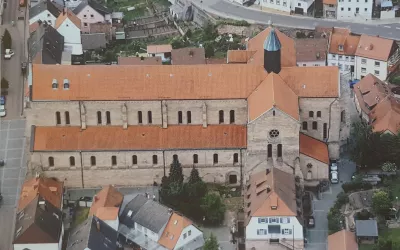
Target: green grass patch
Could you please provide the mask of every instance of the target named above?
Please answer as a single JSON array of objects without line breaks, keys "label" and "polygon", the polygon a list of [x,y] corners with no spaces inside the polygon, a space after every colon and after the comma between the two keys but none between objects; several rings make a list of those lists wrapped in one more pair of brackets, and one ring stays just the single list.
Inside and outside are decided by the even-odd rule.
[{"label": "green grass patch", "polygon": [[82,207],[78,207],[76,210],[74,219],[72,223],[72,227],[75,227],[79,225],[85,221],[88,217],[89,212],[90,208]]},{"label": "green grass patch", "polygon": [[228,197],[241,197],[241,192],[240,187],[231,187],[213,183],[207,183],[207,187],[210,193],[211,192],[217,192],[221,195],[219,196]]},{"label": "green grass patch", "polygon": [[362,244],[360,245],[359,246],[359,250],[374,250],[375,244]]}]

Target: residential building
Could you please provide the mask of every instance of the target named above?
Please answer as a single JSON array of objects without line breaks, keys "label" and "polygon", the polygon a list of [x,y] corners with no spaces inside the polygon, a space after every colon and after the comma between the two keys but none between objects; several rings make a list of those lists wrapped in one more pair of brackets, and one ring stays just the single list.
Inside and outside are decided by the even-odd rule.
[{"label": "residential building", "polygon": [[81,23],[80,19],[73,14],[71,10],[65,8],[56,20],[55,28],[64,38],[64,50],[71,52],[72,55],[81,55],[83,54],[81,38]]},{"label": "residential building", "polygon": [[104,33],[106,37],[107,42],[111,41],[115,36],[115,33],[111,23],[91,23],[89,27],[89,34]]},{"label": "residential building", "polygon": [[77,7],[73,9],[73,13],[81,20],[81,29],[82,33],[89,33],[90,31],[90,25],[96,23],[111,23],[111,13],[112,11],[108,9],[108,8],[101,5],[92,0],[83,0]]},{"label": "residential building", "polygon": [[176,20],[191,21],[193,18],[193,8],[191,2],[186,0],[170,0],[168,1],[172,4],[169,9],[170,11],[171,16]]},{"label": "residential building", "polygon": [[310,66],[326,66],[327,54],[328,46],[328,42],[326,38],[305,38],[303,39],[296,39],[295,42],[296,54],[296,58],[297,66],[301,67]]},{"label": "residential building", "polygon": [[162,65],[162,61],[161,57],[153,57],[137,56],[133,56],[131,57],[118,57],[118,64],[121,65]]},{"label": "residential building", "polygon": [[29,9],[29,23],[30,25],[40,20],[40,21],[44,22],[45,21],[50,25],[54,27],[55,23],[55,21],[61,12],[63,10],[61,10],[51,1],[45,0],[40,2],[36,5]]},{"label": "residential building", "polygon": [[26,250],[24,249],[39,250],[47,249],[52,250],[61,250],[64,231],[62,220],[62,211],[63,183],[47,178],[36,177],[26,181],[23,183],[20,199],[18,205],[16,219],[15,231],[13,244],[14,250]]},{"label": "residential building", "polygon": [[103,221],[95,216],[91,215],[80,225],[72,231],[69,235],[68,241],[67,245],[66,250],[80,250],[84,249],[97,250],[117,250],[118,232],[108,225]]},{"label": "residential building", "polygon": [[125,241],[134,243],[149,250],[174,250],[181,249],[194,250],[201,249],[204,244],[204,239],[203,234],[191,221],[179,214],[151,199],[149,199],[143,195],[139,194],[134,197],[124,208],[120,216],[121,222],[119,229],[119,234],[125,237]]},{"label": "residential building", "polygon": [[65,6],[67,8],[72,10],[77,7],[77,6],[81,4],[82,1],[86,1],[84,0],[53,0],[53,2],[54,2],[61,6]]},{"label": "residential building", "polygon": [[356,52],[356,64],[355,79],[361,79],[369,73],[373,74],[382,80],[386,80],[387,76],[393,71],[394,71],[399,63],[400,55],[398,46],[396,42],[392,40],[379,37],[368,36],[363,34],[360,39]]},{"label": "residential building", "polygon": [[105,33],[97,33],[95,34],[81,34],[82,43],[82,47],[84,51],[90,50],[94,50],[99,49],[106,48],[107,42]]},{"label": "residential building", "polygon": [[355,233],[344,229],[340,231],[335,233],[328,236],[328,250],[339,250],[337,249],[346,250],[358,250],[358,242],[357,244]]},{"label": "residential building", "polygon": [[263,7],[285,12],[290,13],[292,0],[260,0],[260,5]]},{"label": "residential building", "polygon": [[[68,187],[97,187],[110,184],[119,185],[151,185],[155,182],[159,183],[173,160],[179,158],[186,178],[195,164],[206,182],[225,183],[237,185],[243,182],[242,178],[255,171],[276,168],[292,173],[294,167],[301,174],[308,164],[319,164],[301,160],[300,140],[304,138],[300,132],[315,139],[305,141],[317,147],[322,141],[327,144],[328,156],[324,154],[325,159],[338,159],[341,136],[347,124],[339,118],[345,110],[341,105],[338,67],[296,67],[295,42],[271,26],[248,42],[247,47],[252,56],[241,63],[190,65],[142,65],[115,65],[111,67],[106,65],[33,65],[33,80],[30,107],[27,111],[27,137],[31,138],[30,166],[41,166],[46,175],[64,180]],[[228,52],[229,57],[244,53],[236,50]],[[315,183],[316,176],[324,176],[313,172],[311,183]]]},{"label": "residential building", "polygon": [[123,195],[112,186],[110,185],[103,189],[93,197],[93,202],[88,215],[94,215],[98,218],[103,221],[115,230],[118,231],[119,221],[118,214],[119,216],[119,210],[123,200]]},{"label": "residential building", "polygon": [[378,239],[378,230],[377,221],[375,220],[356,220],[355,222],[356,230],[355,234],[356,234],[358,244],[376,244]]},{"label": "residential building", "polygon": [[156,56],[161,57],[163,62],[170,61],[171,57],[172,47],[170,44],[165,44],[167,45],[148,45],[147,48],[147,53],[149,57],[154,57]]},{"label": "residential building", "polygon": [[[304,249],[304,242],[303,227],[301,221],[302,210],[301,207],[301,195],[296,197],[295,175],[287,173],[276,168],[272,168],[253,174],[246,183],[244,194],[244,201],[246,249],[272,249],[276,250],[280,249],[284,250],[289,249]],[[297,206],[296,202],[299,202]]]},{"label": "residential building", "polygon": [[176,65],[187,65],[204,64],[206,63],[205,58],[205,52],[204,48],[182,48],[180,49],[172,49],[171,54],[171,64]]},{"label": "residential building", "polygon": [[372,18],[373,0],[338,0],[337,9],[337,19],[340,20],[350,20],[359,18],[364,19],[370,19]]},{"label": "residential building", "polygon": [[303,15],[307,15],[309,13],[313,13],[310,11],[312,11],[311,7],[314,6],[314,0],[291,0],[291,12],[297,14]]},{"label": "residential building", "polygon": [[337,66],[339,69],[341,74],[351,74],[353,77],[355,73],[355,60],[356,62],[355,56],[358,45],[360,40],[360,36],[352,35],[348,29],[338,28],[333,28],[330,38],[329,42],[329,46],[328,61],[327,59],[328,66]]},{"label": "residential building", "polygon": [[394,5],[393,7],[393,2],[390,0],[381,0],[380,5],[380,19],[391,19],[396,17],[396,11],[397,9]]},{"label": "residential building", "polygon": [[336,19],[337,15],[337,7],[338,3],[337,0],[323,0],[323,17],[326,18],[331,18]]},{"label": "residential building", "polygon": [[354,96],[356,108],[362,119],[366,122],[372,125],[374,131],[380,131],[386,133],[397,134],[400,128],[400,100],[398,95],[393,93],[389,86],[380,80],[375,75],[369,74],[353,86],[355,95]]}]

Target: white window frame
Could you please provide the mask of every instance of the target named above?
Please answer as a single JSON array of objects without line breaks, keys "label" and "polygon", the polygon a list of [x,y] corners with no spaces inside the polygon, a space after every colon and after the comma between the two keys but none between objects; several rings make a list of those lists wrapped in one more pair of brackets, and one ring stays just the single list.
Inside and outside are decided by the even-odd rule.
[{"label": "white window frame", "polygon": [[267,235],[267,229],[257,229],[257,235]]},{"label": "white window frame", "polygon": [[258,218],[258,223],[261,224],[267,224],[268,222],[268,218],[264,217],[260,217],[262,218]]},{"label": "white window frame", "polygon": [[279,223],[279,218],[277,217],[270,217],[269,219],[269,223]]}]

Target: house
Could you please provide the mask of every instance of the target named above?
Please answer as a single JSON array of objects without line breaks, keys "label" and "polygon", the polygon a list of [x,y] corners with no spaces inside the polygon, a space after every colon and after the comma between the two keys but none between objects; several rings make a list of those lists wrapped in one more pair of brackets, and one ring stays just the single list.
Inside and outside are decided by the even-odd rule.
[{"label": "house", "polygon": [[98,250],[117,250],[118,232],[103,221],[95,216],[91,215],[85,221],[70,233],[69,236],[67,245],[66,250],[81,250],[85,249]]},{"label": "house", "polygon": [[355,79],[361,79],[369,73],[373,74],[382,80],[386,80],[387,76],[396,68],[399,62],[400,56],[399,48],[397,44],[394,40],[387,39],[379,37],[368,36],[363,34],[360,39],[356,52],[356,64]]},{"label": "house", "polygon": [[118,213],[119,215],[119,210],[123,200],[123,195],[117,190],[113,186],[109,185],[101,190],[101,191],[94,196],[92,205],[89,212],[89,215],[94,215],[98,218],[103,221],[115,230],[118,230],[119,222]]},{"label": "house", "polygon": [[86,1],[84,0],[51,0],[61,6],[64,6],[69,9],[72,10],[81,4],[81,2]]},{"label": "house", "polygon": [[356,238],[355,233],[344,229],[340,231],[335,233],[328,236],[328,250],[339,250],[337,249],[346,250],[358,250],[358,244]]},{"label": "house", "polygon": [[326,38],[306,38],[302,39],[295,39],[296,53],[296,62],[299,67],[310,66],[326,66],[327,52],[328,46],[328,42]]},{"label": "house", "polygon": [[101,5],[92,0],[83,0],[77,7],[73,9],[73,13],[81,20],[81,31],[84,33],[89,33],[90,31],[90,25],[96,23],[111,23],[111,13],[112,11],[108,9],[108,8]]},{"label": "house", "polygon": [[87,51],[88,50],[93,50],[97,49],[106,48],[107,42],[105,33],[97,33],[93,34],[81,34],[82,44],[82,46],[83,50]]},{"label": "house", "polygon": [[296,204],[297,200],[301,200],[301,196],[296,198],[295,175],[283,171],[276,168],[272,168],[252,174],[246,182],[244,200],[246,249],[280,249],[284,250],[289,249],[304,249],[304,242],[303,227],[301,221],[301,203]]},{"label": "house", "polygon": [[45,21],[50,25],[54,27],[55,23],[56,20],[60,13],[61,13],[62,9],[60,10],[52,1],[48,0],[43,0],[36,5],[30,8],[29,11],[29,23],[30,25],[40,20],[40,21],[44,22]]},{"label": "house", "polygon": [[139,194],[134,197],[124,208],[120,216],[121,222],[119,229],[120,235],[124,236],[127,242],[131,241],[140,246],[144,247],[148,250],[172,250],[183,249],[192,250],[201,249],[204,244],[204,239],[203,234],[191,221],[159,203]]},{"label": "house", "polygon": [[49,178],[36,177],[25,181],[23,185],[17,209],[15,231],[13,244],[14,250],[22,250],[26,249],[37,250],[42,250],[45,244],[47,249],[52,250],[57,250],[61,249],[64,230],[62,219],[63,187],[63,183]]},{"label": "house", "polygon": [[184,0],[170,0],[171,5],[172,4],[169,8],[171,16],[176,20],[191,21],[193,18],[193,8],[190,1]]},{"label": "house", "polygon": [[64,48],[64,37],[55,29],[51,26],[44,22],[39,21],[30,25],[30,31],[32,31],[28,40],[28,44],[29,58],[31,59],[30,63],[51,64],[61,64],[61,59]]},{"label": "house", "polygon": [[148,45],[147,48],[147,53],[149,57],[153,57],[157,56],[161,57],[163,62],[170,61],[172,49],[172,46],[169,44],[165,44],[167,45]]},{"label": "house", "polygon": [[79,18],[75,16],[71,10],[65,8],[56,20],[55,28],[64,38],[64,50],[71,52],[72,55],[81,55],[83,54],[81,38],[81,22]]},{"label": "house", "polygon": [[[291,0],[291,13],[293,13],[301,15],[307,15],[308,13],[312,13],[312,6],[315,6],[314,1],[315,0]],[[276,4],[278,4],[279,0],[276,0]]]},{"label": "house", "polygon": [[104,33],[106,38],[107,42],[111,41],[115,36],[115,32],[113,30],[112,24],[110,23],[91,23],[89,27],[89,34]]},{"label": "house", "polygon": [[392,92],[397,89],[390,89],[388,85],[372,74],[369,74],[355,84],[353,88],[355,94],[354,97],[357,110],[363,120],[372,125],[374,131],[380,131],[386,133],[397,134],[400,128],[400,100],[398,95]]},{"label": "house", "polygon": [[337,19],[340,20],[347,20],[360,19],[364,20],[373,18],[372,17],[372,13],[373,5],[374,1],[372,0],[354,1],[338,0],[337,7]]},{"label": "house", "polygon": [[205,52],[204,48],[182,48],[180,49],[172,49],[171,56],[171,64],[176,65],[187,65],[204,64],[206,63],[205,58]]},{"label": "house", "polygon": [[360,244],[376,244],[378,239],[378,230],[377,221],[375,220],[357,220],[355,221],[356,227],[356,232],[357,242]]},{"label": "house", "polygon": [[390,0],[382,0],[380,3],[380,19],[391,19],[396,17],[396,9],[399,9],[394,6],[393,7],[393,2]]},{"label": "house", "polygon": [[329,42],[329,46],[328,61],[327,59],[328,66],[338,66],[341,74],[351,74],[353,77],[355,73],[355,56],[360,39],[360,36],[352,35],[350,30],[341,28],[333,28],[330,38]]},{"label": "house", "polygon": [[[268,8],[284,12],[290,13],[291,11],[291,9],[292,1],[295,2],[296,0],[271,0],[269,1],[261,1],[259,2],[262,8],[263,7]],[[242,5],[243,4],[248,1],[243,1]],[[236,1],[240,1],[242,0],[238,0]],[[301,10],[303,10],[302,8]]]},{"label": "house", "polygon": [[331,18],[336,19],[337,15],[337,4],[338,6],[337,0],[323,0],[323,17],[326,18]]},{"label": "house", "polygon": [[161,57],[151,57],[138,56],[134,57],[118,57],[118,64],[121,65],[162,65],[162,61]]}]

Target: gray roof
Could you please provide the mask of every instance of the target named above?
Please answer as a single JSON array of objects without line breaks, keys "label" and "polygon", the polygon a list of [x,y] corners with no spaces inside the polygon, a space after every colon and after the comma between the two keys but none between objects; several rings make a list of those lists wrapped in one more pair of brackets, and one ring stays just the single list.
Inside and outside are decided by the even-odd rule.
[{"label": "gray roof", "polygon": [[[156,233],[159,233],[167,223],[170,217],[169,209],[155,201],[148,199],[144,196],[139,194],[134,198],[126,205],[124,210],[121,216],[121,223],[125,224],[126,226],[131,227],[132,223],[135,222],[148,229]],[[128,216],[129,211],[133,211],[132,212],[131,216]]]},{"label": "gray roof", "polygon": [[95,33],[93,34],[81,34],[82,44],[83,50],[92,50],[100,48],[105,48],[107,42],[105,33]]},{"label": "gray roof", "polygon": [[86,1],[82,1],[78,6],[73,9],[73,13],[76,15],[80,13],[88,4],[88,2]]},{"label": "gray roof", "polygon": [[356,220],[356,237],[361,236],[378,237],[378,232],[377,221],[375,220]]},{"label": "gray roof", "polygon": [[111,14],[111,10],[110,10],[106,7],[93,1],[89,1],[91,0],[87,1],[82,1],[77,7],[73,9],[73,13],[77,15],[78,14],[88,5],[98,12],[102,15]]},{"label": "gray roof", "polygon": [[42,12],[46,10],[48,10],[51,14],[57,18],[59,15],[61,11],[57,6],[50,1],[44,0],[39,3],[31,8],[30,7],[29,13],[29,17],[30,19],[36,16]]},{"label": "gray roof", "polygon": [[117,246],[117,241],[118,233],[106,223],[94,216],[91,216],[73,231],[70,234],[67,245],[67,250],[82,250],[87,248],[95,250],[115,250]]}]

